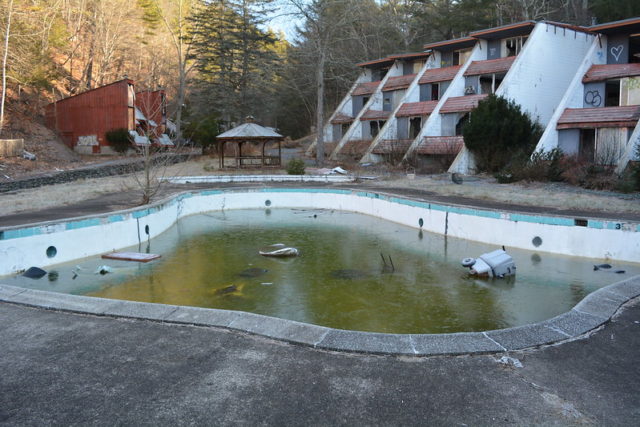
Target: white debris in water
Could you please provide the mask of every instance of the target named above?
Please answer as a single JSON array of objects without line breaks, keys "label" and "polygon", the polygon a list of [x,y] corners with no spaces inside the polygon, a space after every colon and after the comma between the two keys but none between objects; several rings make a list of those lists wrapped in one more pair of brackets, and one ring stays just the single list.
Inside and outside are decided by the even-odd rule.
[{"label": "white debris in water", "polygon": [[511,365],[517,368],[522,368],[523,366],[521,362],[516,358],[511,357],[507,356],[503,356],[496,362],[506,365]]},{"label": "white debris in water", "polygon": [[272,285],[274,283],[270,282],[264,282],[262,283],[261,284],[261,285],[268,286]]}]

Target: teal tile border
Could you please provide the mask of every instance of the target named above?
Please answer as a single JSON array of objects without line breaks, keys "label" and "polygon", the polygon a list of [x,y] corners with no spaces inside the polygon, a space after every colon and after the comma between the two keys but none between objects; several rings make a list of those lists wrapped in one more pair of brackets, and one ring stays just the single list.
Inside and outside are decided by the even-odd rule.
[{"label": "teal tile border", "polygon": [[[406,206],[461,215],[502,220],[516,222],[522,222],[555,226],[576,227],[574,218],[569,217],[536,215],[463,206],[441,204],[404,198],[388,194],[350,189],[300,188],[281,188],[275,187],[256,189],[226,189],[204,190],[193,192],[184,192],[150,206],[126,211],[76,220],[72,219],[43,225],[32,225],[21,228],[15,227],[0,229],[2,233],[0,240],[7,240],[34,236],[44,234],[48,234],[52,231],[47,227],[58,227],[65,230],[72,230],[101,225],[107,223],[122,222],[132,217],[138,219],[162,211],[167,208],[178,204],[183,200],[199,196],[209,196],[225,194],[250,193],[299,193],[349,195],[357,197],[384,201]],[[618,222],[588,219],[586,228],[591,229],[634,232],[640,232],[640,224],[622,221]]]}]

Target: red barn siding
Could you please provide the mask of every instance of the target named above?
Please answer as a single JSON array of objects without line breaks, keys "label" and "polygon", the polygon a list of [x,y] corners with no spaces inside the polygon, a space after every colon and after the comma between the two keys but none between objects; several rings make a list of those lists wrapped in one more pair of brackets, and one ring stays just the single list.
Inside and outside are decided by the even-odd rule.
[{"label": "red barn siding", "polygon": [[136,93],[136,99],[135,103],[137,108],[143,113],[146,118],[154,121],[158,126],[155,130],[156,137],[166,132],[166,103],[164,90],[158,90],[156,91],[145,91]]}]

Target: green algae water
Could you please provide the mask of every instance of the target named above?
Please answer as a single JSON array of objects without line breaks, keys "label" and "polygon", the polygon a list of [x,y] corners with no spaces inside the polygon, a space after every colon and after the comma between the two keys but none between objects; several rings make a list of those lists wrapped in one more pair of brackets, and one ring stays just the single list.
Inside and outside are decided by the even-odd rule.
[{"label": "green algae water", "polygon": [[[18,277],[2,281],[8,284],[60,292],[128,300],[244,311],[341,329],[394,333],[439,333],[492,330],[544,320],[569,310],[589,293],[603,286],[640,272],[638,264],[615,265],[627,271],[624,276],[593,270],[593,264],[601,261],[532,252],[506,248],[517,264],[517,276],[506,279],[483,280],[471,277],[459,260],[494,250],[496,246],[441,236],[363,215],[327,210],[282,210],[272,209],[216,212],[184,218],[157,238],[124,250],[160,254],[163,258],[146,264],[90,258],[49,268],[58,275],[36,280]],[[260,247],[282,242],[298,249],[301,256],[285,259],[267,258],[257,254]],[[95,272],[105,264],[111,272],[103,275]]]}]

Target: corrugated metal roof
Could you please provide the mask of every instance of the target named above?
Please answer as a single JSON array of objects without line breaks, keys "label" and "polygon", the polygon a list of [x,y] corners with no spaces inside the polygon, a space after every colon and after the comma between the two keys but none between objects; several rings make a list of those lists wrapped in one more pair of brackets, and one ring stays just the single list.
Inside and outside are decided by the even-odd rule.
[{"label": "corrugated metal roof", "polygon": [[438,102],[437,100],[435,101],[429,101],[406,103],[402,104],[396,115],[398,117],[421,116],[427,115],[432,113],[436,106]]},{"label": "corrugated metal roof", "polygon": [[569,108],[564,111],[557,123],[557,129],[586,128],[619,127],[635,127],[640,117],[640,106],[636,105],[632,106],[609,107],[595,108],[579,108],[573,109]]},{"label": "corrugated metal roof", "polygon": [[617,64],[593,65],[585,74],[582,81],[583,83],[596,82],[617,78],[637,76],[640,75],[640,63],[629,63],[627,64]]},{"label": "corrugated metal roof", "polygon": [[479,102],[480,101],[488,96],[487,94],[481,94],[477,95],[470,95],[458,97],[452,97],[447,99],[444,104],[440,110],[440,113],[448,113],[467,112],[471,111],[476,108]]},{"label": "corrugated metal roof", "polygon": [[390,111],[386,111],[374,110],[369,109],[361,116],[360,120],[364,121],[373,120],[387,120],[391,113]]},{"label": "corrugated metal roof", "polygon": [[443,155],[448,154],[455,155],[463,148],[464,141],[462,136],[426,136],[416,149],[417,154],[438,155]]},{"label": "corrugated metal roof", "polygon": [[512,57],[507,57],[489,60],[473,61],[467,69],[464,74],[464,76],[468,76],[499,73],[507,72],[516,58],[515,56],[510,56]]},{"label": "corrugated metal roof", "polygon": [[337,113],[330,122],[332,124],[340,124],[349,123],[353,122],[354,118],[345,114],[339,113]]},{"label": "corrugated metal roof", "polygon": [[587,28],[593,32],[599,32],[605,34],[609,34],[617,32],[633,32],[637,31],[640,27],[640,17],[634,17],[632,18],[595,25]]},{"label": "corrugated metal roof", "polygon": [[374,82],[369,82],[359,83],[356,87],[352,93],[352,96],[356,96],[373,94],[376,90],[380,83],[380,81],[376,81]]},{"label": "corrugated metal roof", "polygon": [[382,91],[390,91],[407,88],[415,78],[417,74],[411,74],[407,75],[390,77],[385,84]]},{"label": "corrugated metal roof", "polygon": [[283,138],[283,136],[268,128],[259,125],[255,123],[245,123],[240,125],[217,136],[216,139],[253,139],[276,138]]},{"label": "corrugated metal roof", "polygon": [[437,68],[426,70],[422,77],[420,78],[419,83],[423,84],[439,82],[447,81],[451,81],[462,67],[459,65],[447,67]]},{"label": "corrugated metal roof", "polygon": [[498,39],[520,35],[529,34],[537,22],[530,20],[517,23],[471,32],[469,35],[470,37],[488,39]]}]

